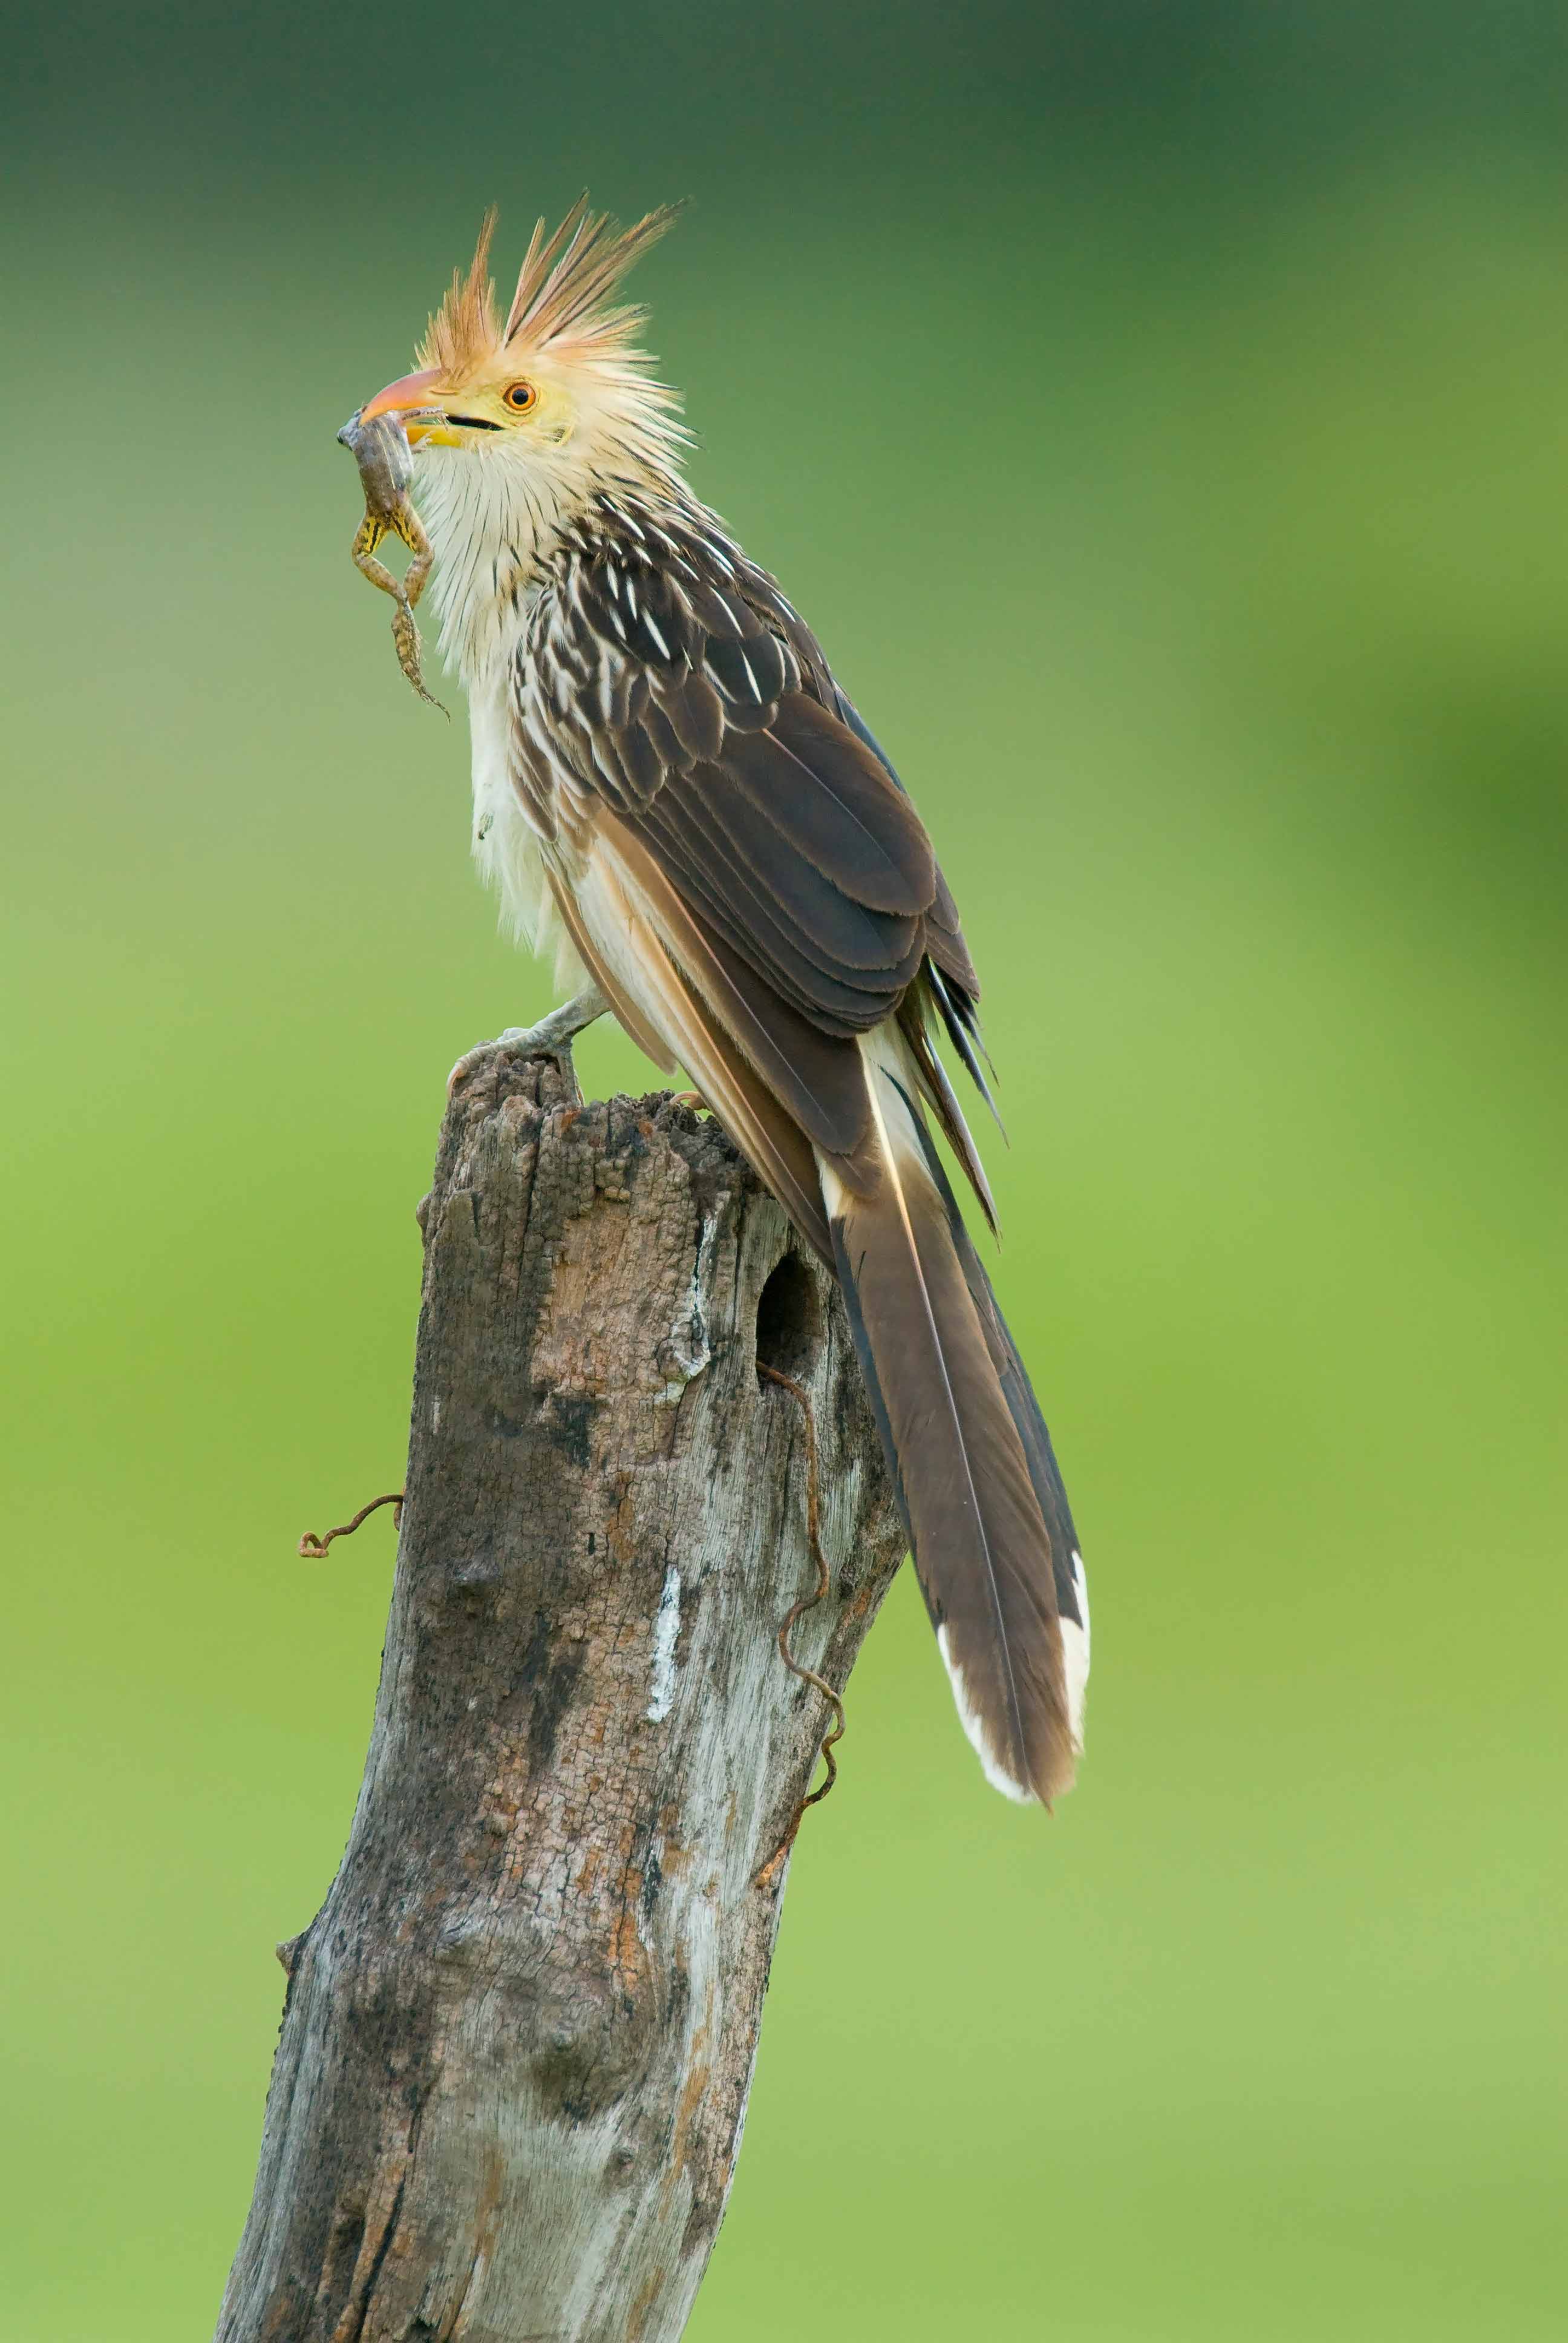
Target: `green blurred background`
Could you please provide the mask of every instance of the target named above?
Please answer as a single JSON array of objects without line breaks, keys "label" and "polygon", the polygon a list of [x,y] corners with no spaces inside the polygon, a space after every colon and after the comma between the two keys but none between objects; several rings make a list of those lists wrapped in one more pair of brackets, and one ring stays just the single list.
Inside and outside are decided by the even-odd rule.
[{"label": "green blurred background", "polygon": [[[502,261],[583,183],[623,213],[689,193],[694,211],[643,274],[658,348],[703,441],[694,478],[811,617],[934,828],[981,964],[1012,1146],[994,1164],[1007,1234],[1000,1283],[1059,1436],[1091,1565],[1099,1662],[1084,1781],[1051,1824],[991,1796],[961,1741],[910,1584],[902,1582],[853,1681],[842,1784],[796,1861],[738,2188],[690,2335],[1128,2343],[1521,2343],[1562,2335],[1559,1979],[1563,830],[1568,646],[1563,16],[1544,5],[1110,5],[428,10],[93,5],[19,15],[7,26],[9,693],[4,841],[5,1681],[4,2343],[166,2343],[207,2333],[247,2198],[283,1981],[270,1949],[318,1907],[347,1834],[366,1740],[391,1566],[386,1523],[311,1567],[294,1544],[399,1478],[418,1272],[416,1226],[448,1066],[466,1045],[547,1005],[548,977],[508,950],[467,868],[466,743],[398,679],[381,604],[348,567],[357,486],[336,427],[397,371],[488,199],[503,204]],[[596,1031],[580,1053],[590,1087],[647,1086],[630,1045]]]}]

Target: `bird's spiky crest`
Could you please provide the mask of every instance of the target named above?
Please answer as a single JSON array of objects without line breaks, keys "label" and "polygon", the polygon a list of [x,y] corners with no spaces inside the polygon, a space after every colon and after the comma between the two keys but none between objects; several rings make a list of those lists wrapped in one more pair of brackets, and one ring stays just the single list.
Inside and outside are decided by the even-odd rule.
[{"label": "bird's spiky crest", "polygon": [[493,206],[486,215],[467,276],[456,273],[440,308],[431,319],[418,352],[419,363],[459,378],[504,345],[520,343],[535,350],[549,350],[581,364],[638,368],[648,361],[632,343],[647,315],[639,307],[613,305],[612,297],[635,263],[675,223],[680,206],[664,206],[623,230],[609,215],[592,212],[586,194],[579,197],[552,234],[542,217],[537,221],[504,326],[500,322],[487,265],[498,213]]},{"label": "bird's spiky crest", "polygon": [[537,347],[561,341],[625,355],[631,337],[646,319],[638,307],[608,307],[610,297],[635,264],[676,222],[680,206],[665,205],[623,230],[608,215],[592,212],[586,194],[579,197],[552,236],[548,236],[543,217],[536,225],[506,322],[505,339],[525,337]]},{"label": "bird's spiky crest", "polygon": [[680,421],[678,394],[657,378],[650,356],[636,340],[644,312],[615,304],[616,288],[635,261],[671,225],[676,210],[664,207],[626,229],[589,209],[585,196],[551,235],[538,223],[504,322],[487,274],[496,213],[487,213],[471,266],[455,277],[419,347],[417,365],[437,370],[436,400],[491,397],[520,377],[538,390],[538,420],[471,435],[474,444],[437,440],[417,450],[418,508],[436,555],[435,595],[442,613],[442,649],[469,678],[489,670],[508,649],[518,618],[518,588],[601,497],[628,494],[679,499],[681,462],[691,438]]},{"label": "bird's spiky crest", "polygon": [[493,284],[489,277],[489,252],[498,216],[497,206],[491,206],[484,215],[473,259],[467,276],[456,271],[439,309],[428,320],[427,331],[416,353],[421,367],[438,367],[448,378],[458,379],[483,361],[498,346],[501,339]]}]

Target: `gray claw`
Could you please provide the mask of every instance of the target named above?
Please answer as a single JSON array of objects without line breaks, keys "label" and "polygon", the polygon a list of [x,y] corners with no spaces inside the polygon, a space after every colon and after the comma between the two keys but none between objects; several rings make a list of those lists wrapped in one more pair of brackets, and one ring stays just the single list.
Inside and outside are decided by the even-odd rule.
[{"label": "gray claw", "polygon": [[501,1046],[523,1057],[549,1057],[556,1061],[574,1092],[577,1088],[571,1045],[577,1034],[608,1011],[609,1003],[597,987],[590,986],[529,1028],[508,1027],[493,1041],[481,1043],[463,1056],[453,1068],[447,1082],[448,1096],[470,1074],[487,1053]]}]

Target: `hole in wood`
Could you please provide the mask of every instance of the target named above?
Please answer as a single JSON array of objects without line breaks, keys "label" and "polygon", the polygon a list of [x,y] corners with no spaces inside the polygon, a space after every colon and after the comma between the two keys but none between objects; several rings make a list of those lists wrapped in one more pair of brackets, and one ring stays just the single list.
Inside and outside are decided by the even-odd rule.
[{"label": "hole in wood", "polygon": [[759,1300],[756,1331],[756,1357],[759,1367],[769,1367],[798,1381],[809,1380],[823,1332],[822,1312],[813,1277],[800,1256],[793,1252],[785,1254],[768,1278]]}]

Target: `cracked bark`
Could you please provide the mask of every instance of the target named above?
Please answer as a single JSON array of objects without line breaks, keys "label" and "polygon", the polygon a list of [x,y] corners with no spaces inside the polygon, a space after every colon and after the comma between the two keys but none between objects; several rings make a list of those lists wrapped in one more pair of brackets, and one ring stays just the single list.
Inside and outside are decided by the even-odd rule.
[{"label": "cracked bark", "polygon": [[896,1568],[903,1542],[836,1289],[716,1127],[667,1098],[578,1105],[559,1066],[499,1048],[480,1057],[449,1104],[429,1198],[406,1503],[371,1745],[348,1846],[322,1912],[281,1954],[289,1978],[253,2201],[216,2331],[231,2343],[662,2343],[681,2334],[718,2230],[738,2150],[788,1862],[757,1885],[809,1783],[827,1704],[784,1669],[775,1643],[779,1618],[816,1578],[805,1527],[805,1432],[795,1399],[756,1375],[759,1357],[806,1385],[820,1444],[823,1543],[832,1591],[795,1629],[796,1654],[840,1687]]}]

